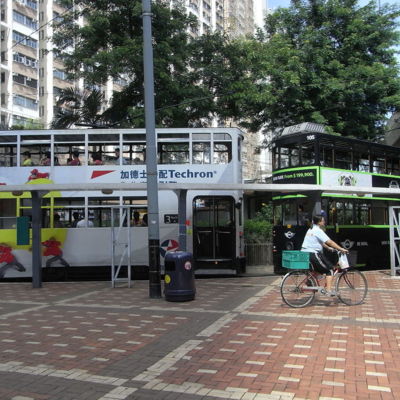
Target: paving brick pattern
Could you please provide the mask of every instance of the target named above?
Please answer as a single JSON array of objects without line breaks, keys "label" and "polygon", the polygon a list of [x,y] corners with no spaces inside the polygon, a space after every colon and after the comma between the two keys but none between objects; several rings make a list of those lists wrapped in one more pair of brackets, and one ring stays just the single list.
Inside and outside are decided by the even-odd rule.
[{"label": "paving brick pattern", "polygon": [[138,281],[130,288],[125,287],[112,289],[108,283],[96,282],[70,283],[45,283],[42,289],[32,289],[30,284],[2,283],[0,287],[2,298],[0,305],[0,400],[89,400],[132,399],[193,400],[231,399],[253,400],[284,399],[396,399],[400,397],[400,317],[397,312],[400,306],[400,281],[382,272],[367,272],[369,291],[365,304],[349,307],[334,299],[318,296],[313,304],[303,309],[291,309],[282,302],[279,291],[280,277],[256,277],[196,279],[197,293],[195,301],[174,303],[148,298],[148,281]]}]

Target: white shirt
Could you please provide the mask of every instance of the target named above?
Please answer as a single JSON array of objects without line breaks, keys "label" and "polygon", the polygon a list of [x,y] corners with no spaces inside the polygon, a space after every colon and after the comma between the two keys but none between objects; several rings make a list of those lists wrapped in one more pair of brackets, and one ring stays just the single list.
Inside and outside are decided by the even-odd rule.
[{"label": "white shirt", "polygon": [[92,221],[91,220],[87,221],[87,225],[85,219],[81,219],[83,220],[78,221],[76,225],[77,228],[88,227],[94,227],[94,225]]},{"label": "white shirt", "polygon": [[313,227],[308,230],[304,239],[302,246],[301,251],[315,253],[322,252],[323,248],[323,243],[325,243],[330,239],[326,233],[317,225],[313,225]]}]

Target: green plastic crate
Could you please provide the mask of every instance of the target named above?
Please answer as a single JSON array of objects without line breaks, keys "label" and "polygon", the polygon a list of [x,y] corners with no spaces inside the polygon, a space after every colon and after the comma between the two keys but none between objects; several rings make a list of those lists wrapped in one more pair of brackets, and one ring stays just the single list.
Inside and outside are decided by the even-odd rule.
[{"label": "green plastic crate", "polygon": [[282,266],[289,269],[309,269],[309,253],[305,252],[297,251],[287,251],[287,250],[282,252]]}]

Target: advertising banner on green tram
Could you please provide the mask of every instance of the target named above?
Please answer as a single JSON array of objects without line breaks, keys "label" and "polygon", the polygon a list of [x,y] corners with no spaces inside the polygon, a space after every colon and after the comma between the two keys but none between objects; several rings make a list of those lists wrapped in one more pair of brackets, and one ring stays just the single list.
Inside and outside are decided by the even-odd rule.
[{"label": "advertising banner on green tram", "polygon": [[321,179],[320,184],[324,185],[341,186],[367,187],[372,187],[372,176],[369,174],[360,172],[343,170],[339,170],[328,168],[321,168]]},{"label": "advertising banner on green tram", "polygon": [[344,170],[339,170],[328,168],[321,168],[320,176],[321,176],[320,184],[324,185],[341,186],[368,187],[396,188],[400,188],[400,177],[380,174],[373,174],[365,172],[348,171]]},{"label": "advertising banner on green tram", "polygon": [[289,169],[277,172],[272,176],[272,182],[275,184],[318,184],[317,180],[318,166],[313,168],[297,168]]}]

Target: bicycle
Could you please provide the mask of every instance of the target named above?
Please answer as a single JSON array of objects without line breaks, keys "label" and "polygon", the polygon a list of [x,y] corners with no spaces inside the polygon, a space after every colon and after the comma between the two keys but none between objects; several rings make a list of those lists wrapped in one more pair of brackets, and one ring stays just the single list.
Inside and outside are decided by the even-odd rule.
[{"label": "bicycle", "polygon": [[[318,282],[320,274],[312,270],[308,253],[298,251],[283,251],[284,255],[290,255],[291,260],[283,259],[283,263],[286,268],[293,269],[284,276],[280,288],[281,295],[284,302],[289,306],[295,308],[305,307],[314,301],[316,293],[324,294],[325,288],[320,286]],[[334,274],[336,295],[340,301],[349,306],[362,304],[368,292],[368,285],[367,280],[362,272],[352,267],[342,269],[338,266],[334,268]]]}]

